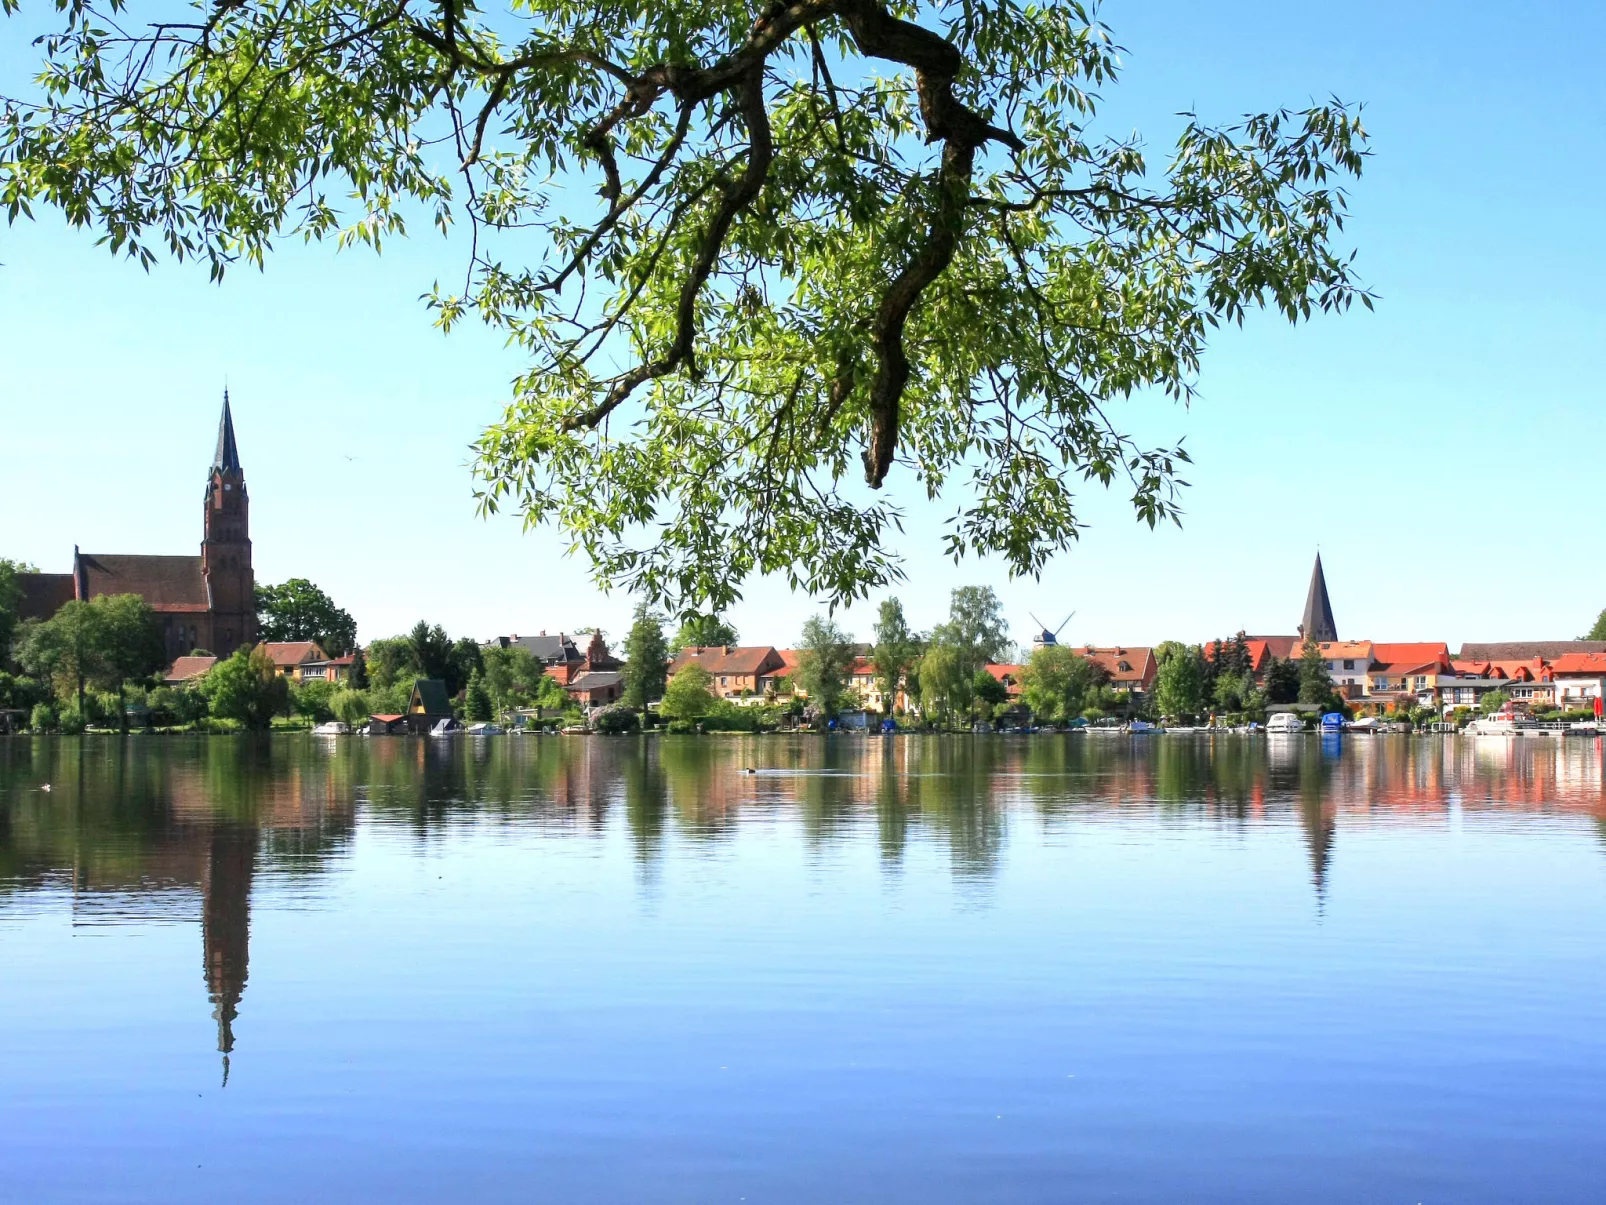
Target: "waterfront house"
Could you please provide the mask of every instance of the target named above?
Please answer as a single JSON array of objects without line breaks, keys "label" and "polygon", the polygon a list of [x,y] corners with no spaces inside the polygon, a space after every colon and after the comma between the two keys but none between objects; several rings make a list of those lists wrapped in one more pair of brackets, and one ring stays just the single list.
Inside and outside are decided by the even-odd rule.
[{"label": "waterfront house", "polygon": [[689,664],[696,663],[711,675],[711,690],[719,698],[732,699],[755,698],[761,697],[776,678],[786,673],[786,663],[778,650],[771,646],[727,646],[687,646],[675,657],[670,667],[671,677]]},{"label": "waterfront house", "polygon": [[444,680],[419,678],[415,681],[406,712],[407,731],[415,735],[427,735],[438,721],[452,716],[451,704]]},{"label": "waterfront house", "polygon": [[1331,679],[1336,689],[1347,698],[1358,698],[1364,695],[1373,660],[1372,642],[1364,640],[1318,642],[1317,647],[1320,655],[1327,665]]},{"label": "waterfront house", "polygon": [[1593,707],[1595,698],[1606,698],[1606,653],[1578,652],[1564,654],[1555,658],[1549,665],[1555,682],[1555,704],[1563,709],[1580,709]]},{"label": "waterfront house", "polygon": [[326,681],[338,684],[348,679],[356,656],[349,653],[343,656],[320,661],[315,659],[301,662],[297,665],[298,680],[304,683],[310,681]]},{"label": "waterfront house", "polygon": [[1141,646],[1102,646],[1082,645],[1074,650],[1103,669],[1108,676],[1109,684],[1116,689],[1136,695],[1147,694],[1151,689],[1159,668],[1151,647]]},{"label": "waterfront house", "polygon": [[272,661],[278,675],[298,684],[306,679],[305,672],[308,667],[314,665],[320,668],[314,677],[322,679],[324,675],[323,667],[327,667],[330,659],[321,647],[314,641],[293,641],[289,642],[265,642],[260,646]]},{"label": "waterfront house", "polygon": [[614,670],[580,671],[564,686],[570,697],[584,709],[606,706],[620,700],[623,692],[623,673]]}]

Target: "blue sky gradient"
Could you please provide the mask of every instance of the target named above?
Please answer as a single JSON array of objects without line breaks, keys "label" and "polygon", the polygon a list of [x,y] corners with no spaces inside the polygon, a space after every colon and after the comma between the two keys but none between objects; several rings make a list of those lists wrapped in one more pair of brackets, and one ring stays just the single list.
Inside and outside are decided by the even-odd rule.
[{"label": "blue sky gradient", "polygon": [[[1138,129],[1159,161],[1189,108],[1210,121],[1331,96],[1363,104],[1375,154],[1353,192],[1349,235],[1379,306],[1293,328],[1267,314],[1213,340],[1191,411],[1148,397],[1122,407],[1118,418],[1151,440],[1184,438],[1194,457],[1184,529],[1153,532],[1133,521],[1124,492],[1083,494],[1090,532],[1036,581],[1009,581],[995,562],[950,563],[941,553],[942,508],[927,509],[896,471],[889,486],[908,506],[906,610],[922,628],[942,620],[950,587],[975,582],[997,587],[1018,638],[1075,610],[1066,639],[1131,644],[1294,629],[1319,544],[1342,636],[1383,640],[1578,636],[1606,603],[1596,496],[1602,474],[1588,449],[1606,446],[1600,197],[1606,184],[1606,92],[1599,83],[1606,5],[1358,4],[1347,6],[1126,1],[1101,9],[1127,53],[1124,79],[1107,93],[1098,129],[1116,137]],[[214,287],[202,266],[162,264],[148,275],[45,214],[0,232],[0,553],[64,571],[73,550],[186,553],[198,543],[201,495],[224,381],[228,381],[249,485],[258,580],[310,576],[357,616],[364,639],[395,633],[422,617],[475,637],[595,624],[622,635],[634,601],[601,594],[552,531],[523,532],[516,517],[476,518],[467,445],[500,411],[521,357],[470,323],[444,338],[431,328],[419,294],[462,271],[462,249],[429,231],[373,253],[287,243],[261,274],[241,269]],[[777,582],[753,582],[732,615],[745,640],[789,644],[815,604]],[[0,92],[32,72],[24,37],[44,28],[37,5],[0,27]],[[846,626],[868,638],[874,605],[849,610]]]}]

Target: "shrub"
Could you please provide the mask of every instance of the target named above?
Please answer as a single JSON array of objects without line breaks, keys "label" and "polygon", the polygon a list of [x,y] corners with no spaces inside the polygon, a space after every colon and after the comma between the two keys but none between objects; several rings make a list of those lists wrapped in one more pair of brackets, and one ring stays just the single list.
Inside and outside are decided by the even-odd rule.
[{"label": "shrub", "polygon": [[686,719],[674,719],[667,724],[667,731],[671,734],[690,734],[698,731],[697,721]]},{"label": "shrub", "polygon": [[759,717],[753,708],[740,706],[725,700],[717,700],[702,718],[703,731],[755,732],[759,730]]},{"label": "shrub", "polygon": [[614,704],[601,709],[592,715],[591,725],[596,732],[604,734],[621,734],[640,731],[640,717],[636,711],[622,704]]},{"label": "shrub", "polygon": [[78,735],[83,733],[87,725],[84,716],[74,707],[69,707],[60,713],[57,724],[58,731],[67,735]]},{"label": "shrub", "polygon": [[41,702],[34,705],[30,717],[30,726],[33,730],[42,732],[55,728],[57,721],[56,713],[48,703]]}]

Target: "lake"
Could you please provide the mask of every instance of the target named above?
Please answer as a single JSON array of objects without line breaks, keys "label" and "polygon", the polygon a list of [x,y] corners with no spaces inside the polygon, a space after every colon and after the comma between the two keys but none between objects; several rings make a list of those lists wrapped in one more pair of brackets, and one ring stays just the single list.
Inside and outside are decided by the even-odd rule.
[{"label": "lake", "polygon": [[1601,741],[1392,737],[719,737],[715,738],[0,738],[0,1200],[23,1202],[1129,1202],[1574,1202],[1606,1200],[1606,791]]}]

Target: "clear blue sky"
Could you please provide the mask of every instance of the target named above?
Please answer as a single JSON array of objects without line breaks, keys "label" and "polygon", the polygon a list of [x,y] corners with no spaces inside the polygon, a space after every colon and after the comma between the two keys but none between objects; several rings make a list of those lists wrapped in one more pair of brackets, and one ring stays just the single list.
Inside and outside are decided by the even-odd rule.
[{"label": "clear blue sky", "polygon": [[[1575,637],[1606,603],[1596,451],[1606,447],[1606,308],[1598,282],[1606,257],[1599,198],[1606,192],[1606,91],[1600,86],[1606,7],[1597,4],[1367,3],[1344,6],[1117,0],[1102,11],[1127,51],[1125,78],[1106,94],[1103,131],[1141,130],[1157,153],[1172,141],[1186,107],[1211,120],[1330,96],[1364,103],[1375,155],[1354,191],[1349,231],[1380,306],[1292,329],[1266,315],[1216,339],[1203,364],[1202,400],[1189,412],[1159,401],[1134,402],[1122,417],[1149,436],[1185,437],[1195,457],[1185,529],[1153,533],[1133,521],[1123,495],[1084,495],[1093,530],[1038,581],[1008,581],[997,565],[942,557],[939,520],[909,492],[908,582],[898,591],[918,626],[941,620],[951,587],[976,581],[999,589],[1018,638],[1075,610],[1066,639],[1131,644],[1249,631],[1292,632],[1319,544],[1342,636],[1383,640]],[[601,594],[552,532],[522,533],[518,519],[474,517],[467,444],[500,410],[519,357],[469,325],[443,339],[417,299],[433,279],[461,272],[461,252],[429,233],[374,255],[287,243],[263,275],[241,270],[217,288],[196,265],[164,265],[147,275],[47,216],[0,232],[0,554],[65,571],[73,550],[190,553],[198,543],[201,494],[224,380],[229,382],[251,495],[258,580],[310,576],[357,616],[364,639],[394,633],[423,616],[460,635],[627,625],[631,599]],[[774,583],[753,583],[732,616],[747,641],[789,644],[814,603]],[[0,31],[0,76],[9,91],[30,67],[15,19]],[[861,605],[845,621],[867,637],[873,611]]]}]

